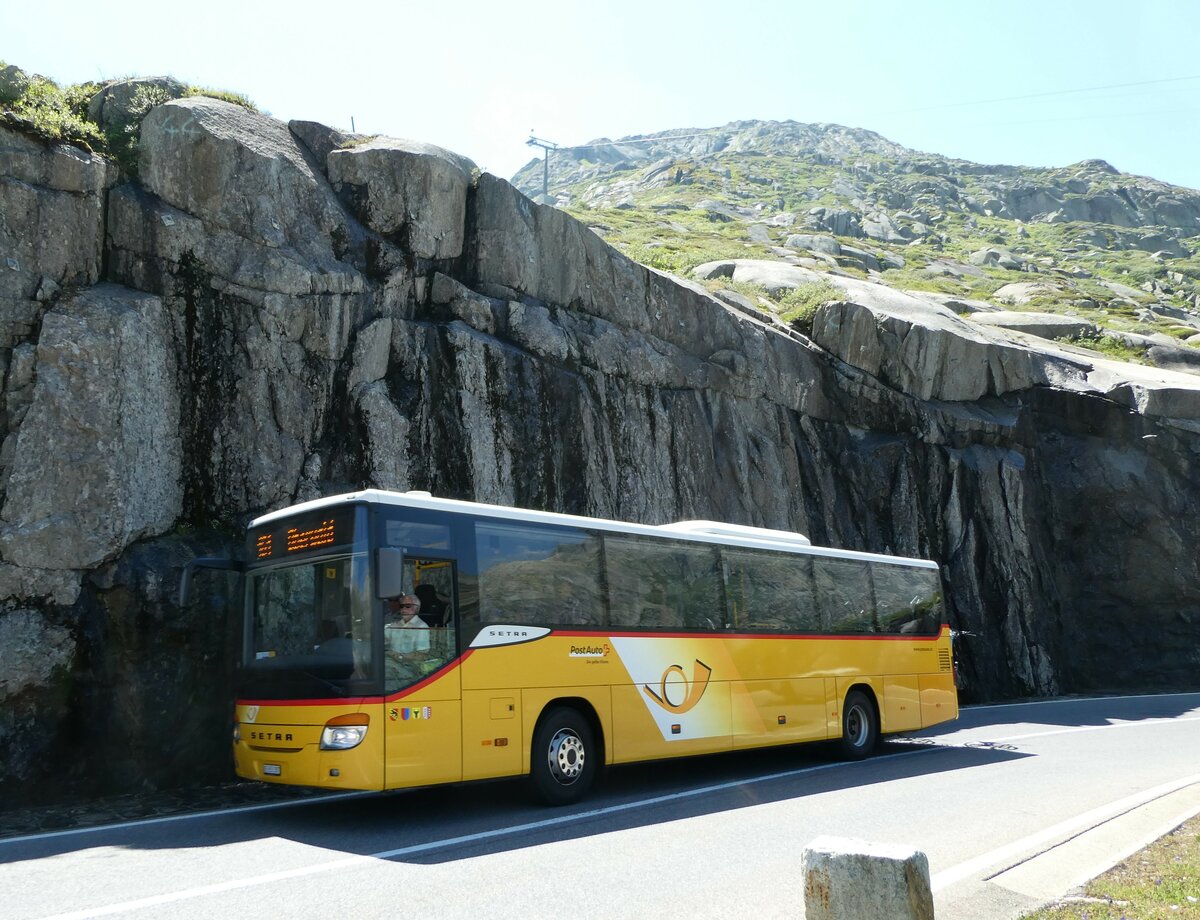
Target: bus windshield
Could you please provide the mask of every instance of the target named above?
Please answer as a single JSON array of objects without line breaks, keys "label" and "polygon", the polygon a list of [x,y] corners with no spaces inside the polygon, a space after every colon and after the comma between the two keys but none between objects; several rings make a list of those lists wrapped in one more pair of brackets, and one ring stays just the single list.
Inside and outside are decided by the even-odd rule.
[{"label": "bus windshield", "polygon": [[[377,689],[378,679],[374,672],[372,599],[366,542],[350,540],[350,546],[330,546],[334,553],[307,558],[283,557],[279,563],[250,568],[247,580],[247,609],[243,663],[243,695],[271,699],[351,696]],[[284,533],[304,533],[304,521]]]}]

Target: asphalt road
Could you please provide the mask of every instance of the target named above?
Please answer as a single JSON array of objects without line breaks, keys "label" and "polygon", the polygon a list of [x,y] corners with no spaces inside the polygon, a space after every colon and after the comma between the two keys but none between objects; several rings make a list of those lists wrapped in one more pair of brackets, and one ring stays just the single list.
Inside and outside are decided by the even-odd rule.
[{"label": "asphalt road", "polygon": [[333,798],[0,840],[0,915],[11,920],[38,918],[388,917],[587,918],[803,916],[802,849],[816,836],[834,835],[916,847],[929,856],[938,920],[1011,917],[1075,886],[1200,810],[1200,694],[1064,700],[966,709],[957,723],[886,745],[864,763],[841,764],[821,745],[651,764],[612,770],[588,801],[571,809],[548,809],[530,803],[522,783],[511,782]]}]

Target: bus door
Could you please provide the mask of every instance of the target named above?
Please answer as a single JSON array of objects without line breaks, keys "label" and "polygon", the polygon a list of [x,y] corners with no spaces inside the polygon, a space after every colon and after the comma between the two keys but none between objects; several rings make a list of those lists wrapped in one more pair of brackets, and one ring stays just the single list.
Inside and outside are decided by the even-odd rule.
[{"label": "bus door", "polygon": [[384,672],[385,678],[385,784],[388,789],[461,779],[461,681],[457,662],[459,649],[457,565],[455,559],[420,552],[403,556],[401,594],[382,599]]}]

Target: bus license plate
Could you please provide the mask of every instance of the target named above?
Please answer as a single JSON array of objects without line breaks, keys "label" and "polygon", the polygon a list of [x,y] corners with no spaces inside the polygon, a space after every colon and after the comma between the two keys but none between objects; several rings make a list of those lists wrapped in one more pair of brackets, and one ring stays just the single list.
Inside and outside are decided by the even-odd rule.
[{"label": "bus license plate", "polygon": [[263,774],[268,775],[277,776],[281,775],[281,766],[276,764],[263,764]]}]

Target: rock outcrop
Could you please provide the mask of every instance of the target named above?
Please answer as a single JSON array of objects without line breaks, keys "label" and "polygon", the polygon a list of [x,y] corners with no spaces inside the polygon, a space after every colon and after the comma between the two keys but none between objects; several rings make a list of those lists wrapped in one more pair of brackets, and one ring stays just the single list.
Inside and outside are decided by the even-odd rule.
[{"label": "rock outcrop", "polygon": [[183,560],[236,549],[248,518],[293,501],[363,486],[428,489],[441,495],[647,522],[701,518],[804,531],[817,543],[935,558],[944,563],[952,624],[973,634],[961,644],[965,694],[976,699],[1112,688],[1195,685],[1200,656],[1200,392],[1196,377],[1111,363],[1088,352],[973,323],[927,297],[880,295],[843,278],[846,300],[819,308],[810,338],[733,299],[633,263],[576,221],[438,148],[385,138],[343,147],[346,137],[308,122],[290,126],[226,103],[194,96],[155,107],[142,123],[139,180],[121,180],[105,161],[0,128],[0,347],[5,375],[0,460],[0,657],[0,807],[33,798],[171,784],[225,777],[231,664],[240,636],[233,583],[225,576],[202,575],[196,602],[180,609],[173,592]]}]

